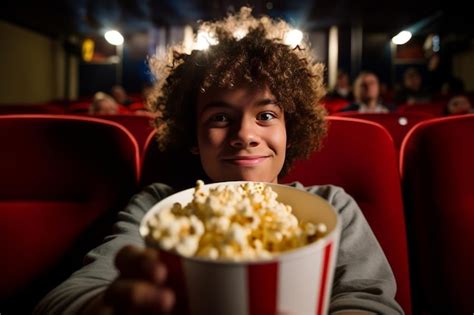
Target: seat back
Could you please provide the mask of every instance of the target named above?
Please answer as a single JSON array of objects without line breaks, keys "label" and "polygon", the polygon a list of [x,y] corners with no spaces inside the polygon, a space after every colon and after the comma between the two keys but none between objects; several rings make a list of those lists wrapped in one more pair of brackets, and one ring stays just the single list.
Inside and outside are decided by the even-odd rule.
[{"label": "seat back", "polygon": [[350,105],[351,102],[345,99],[341,98],[325,98],[322,102],[323,105],[329,114],[335,113],[340,111],[349,105]]},{"label": "seat back", "polygon": [[170,150],[165,152],[161,152],[156,141],[156,132],[153,132],[148,139],[143,153],[140,186],[143,187],[155,182],[159,182],[167,184],[177,190],[193,187],[195,186],[196,180],[200,179],[209,182],[209,179],[202,169],[199,156],[191,154],[190,151]]},{"label": "seat back", "polygon": [[135,115],[128,114],[130,115],[94,115],[94,117],[107,120],[116,122],[123,126],[130,131],[137,141],[141,153],[144,149],[145,144],[152,131],[153,133],[154,128],[152,125],[152,118],[147,116]]},{"label": "seat back", "polygon": [[85,100],[83,101],[76,101],[69,104],[66,109],[66,113],[73,114],[87,114],[89,111],[90,106],[92,102],[91,100]]},{"label": "seat back", "polygon": [[393,140],[397,151],[400,149],[402,141],[411,128],[413,128],[417,123],[437,117],[431,113],[413,112],[408,111],[403,113],[385,113],[381,114],[371,113],[346,112],[340,113],[335,113],[334,116],[349,117],[372,121],[380,124],[388,130]]},{"label": "seat back", "polygon": [[24,114],[64,114],[65,111],[63,106],[57,103],[48,103],[44,104],[0,104],[0,115]]},{"label": "seat back", "polygon": [[404,215],[397,159],[393,143],[387,131],[380,125],[372,122],[344,117],[328,117],[329,123],[329,132],[321,151],[313,153],[309,159],[297,161],[288,174],[283,178],[282,182],[300,181],[303,185],[332,184],[341,186],[356,200],[383,249],[397,280],[397,293],[396,298],[407,314],[411,314],[411,299],[409,275],[408,255]]},{"label": "seat back", "polygon": [[401,168],[409,237],[411,248],[415,299],[417,308],[428,313],[447,313],[454,314],[471,313],[474,308],[474,301],[472,297],[474,290],[474,257],[472,247],[474,243],[474,184],[474,114],[461,116],[441,118],[420,123],[408,134],[401,148]]},{"label": "seat back", "polygon": [[138,171],[138,146],[130,133],[118,124],[97,119],[62,115],[11,115],[0,117],[0,200],[0,251],[2,255],[0,273],[0,301],[19,297],[19,304],[30,300],[24,294],[33,292],[38,297],[62,279],[54,279],[53,274],[59,278],[67,276],[77,265],[68,265],[68,258],[81,260],[82,256],[102,239],[104,231],[100,232],[124,206],[137,187]]},{"label": "seat back", "polygon": [[436,117],[441,117],[445,115],[445,110],[447,102],[443,101],[438,101],[434,102],[426,103],[404,104],[400,105],[400,106],[397,111],[401,113],[413,112],[417,112],[428,113]]}]

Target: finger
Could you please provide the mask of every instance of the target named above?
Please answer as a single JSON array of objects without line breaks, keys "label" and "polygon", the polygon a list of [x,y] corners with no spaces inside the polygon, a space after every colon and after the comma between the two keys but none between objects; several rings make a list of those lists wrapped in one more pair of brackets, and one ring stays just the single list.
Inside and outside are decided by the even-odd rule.
[{"label": "finger", "polygon": [[156,284],[163,284],[167,276],[167,268],[160,262],[157,251],[152,249],[146,248],[144,249],[133,246],[124,246],[118,253],[115,259],[115,264],[120,273],[121,278],[136,278],[150,281]]},{"label": "finger", "polygon": [[173,308],[175,301],[175,295],[169,288],[160,288],[150,283],[143,281],[137,281],[127,279],[114,282],[105,293],[104,298],[105,303],[112,306],[117,313],[130,313],[169,312]]}]

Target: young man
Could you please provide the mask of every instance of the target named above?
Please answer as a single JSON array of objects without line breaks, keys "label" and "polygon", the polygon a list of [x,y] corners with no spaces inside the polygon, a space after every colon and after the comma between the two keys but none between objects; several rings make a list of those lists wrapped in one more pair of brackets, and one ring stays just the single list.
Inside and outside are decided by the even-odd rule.
[{"label": "young man", "polygon": [[343,112],[350,111],[356,111],[362,113],[387,113],[389,112],[388,108],[380,103],[380,84],[377,76],[373,73],[364,71],[358,75],[354,83],[354,96],[355,102],[351,104],[342,110]]},{"label": "young man", "polygon": [[[311,60],[309,51],[304,46],[293,48],[283,44],[284,33],[290,28],[285,22],[275,22],[265,17],[258,19],[252,17],[249,9],[243,8],[241,12],[222,21],[202,25],[203,29],[214,35],[217,43],[204,51],[193,50],[190,54],[174,52],[166,63],[152,59],[151,66],[163,78],[150,97],[150,104],[155,112],[161,112],[156,121],[159,145],[164,148],[175,146],[189,150],[199,156],[203,170],[211,181],[244,180],[275,182],[287,171],[295,159],[304,157],[317,148],[326,132],[323,110],[319,102],[324,93],[322,67]],[[120,213],[115,234],[107,238],[105,243],[89,253],[86,258],[86,265],[48,295],[36,309],[37,313],[71,313],[94,314],[168,312],[177,302],[171,289],[165,287],[166,269],[160,262],[156,251],[145,248],[138,232],[139,223],[144,214],[156,203],[173,192],[172,188],[162,184],[153,184],[133,198],[125,210]],[[332,186],[316,186],[308,188],[295,184],[299,188],[322,196],[339,211],[343,225],[330,309],[339,314],[399,314],[403,312],[395,301],[395,280],[385,257],[358,206],[342,189]],[[235,28],[248,30],[244,37],[234,35]]]}]

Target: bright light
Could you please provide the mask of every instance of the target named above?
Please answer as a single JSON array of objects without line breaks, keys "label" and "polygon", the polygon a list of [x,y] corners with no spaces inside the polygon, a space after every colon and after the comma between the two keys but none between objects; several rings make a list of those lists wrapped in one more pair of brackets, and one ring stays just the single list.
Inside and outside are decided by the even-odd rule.
[{"label": "bright light", "polygon": [[396,45],[402,45],[406,43],[410,40],[412,36],[411,32],[407,31],[401,31],[401,32],[392,38],[392,42]]},{"label": "bright light", "polygon": [[216,45],[218,42],[212,35],[207,32],[203,31],[199,31],[197,35],[197,40],[195,49],[199,50],[203,50],[208,49],[210,45]]},{"label": "bright light", "polygon": [[248,31],[244,29],[237,29],[237,30],[233,32],[233,36],[238,40],[242,39],[243,38],[247,35]]},{"label": "bright light", "polygon": [[400,117],[398,121],[401,126],[406,126],[408,123],[408,121],[406,117]]},{"label": "bright light", "polygon": [[108,43],[109,43],[116,46],[122,45],[124,41],[122,34],[115,30],[110,30],[106,32],[104,36]]},{"label": "bright light", "polygon": [[289,46],[294,47],[295,47],[300,44],[303,38],[303,34],[300,30],[296,29],[293,29],[285,34],[284,39],[284,43]]}]

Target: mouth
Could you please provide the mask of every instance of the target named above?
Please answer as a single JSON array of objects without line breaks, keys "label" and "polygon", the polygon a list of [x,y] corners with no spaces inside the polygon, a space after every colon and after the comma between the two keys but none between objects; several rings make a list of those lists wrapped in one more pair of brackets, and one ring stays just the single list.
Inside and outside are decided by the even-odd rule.
[{"label": "mouth", "polygon": [[249,167],[258,165],[263,162],[267,159],[271,157],[269,156],[265,156],[261,155],[255,156],[235,156],[227,157],[223,158],[223,161],[230,164],[245,167]]}]

